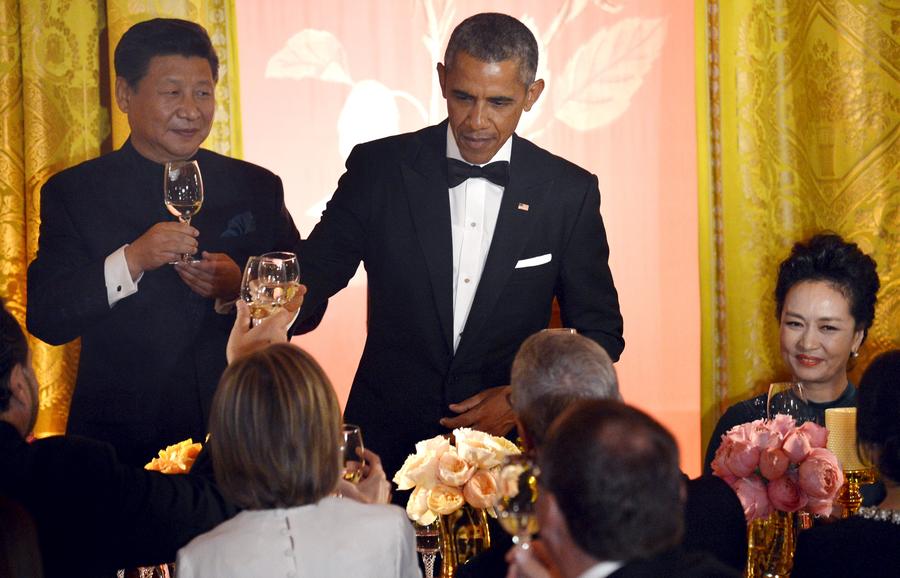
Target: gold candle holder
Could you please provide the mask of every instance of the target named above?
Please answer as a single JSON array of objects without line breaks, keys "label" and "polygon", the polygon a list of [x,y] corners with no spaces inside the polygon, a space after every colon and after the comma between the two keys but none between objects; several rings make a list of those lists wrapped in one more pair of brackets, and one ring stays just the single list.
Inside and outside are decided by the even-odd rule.
[{"label": "gold candle holder", "polygon": [[834,453],[841,465],[845,478],[845,482],[836,500],[841,507],[841,517],[846,518],[855,514],[861,506],[862,498],[860,491],[860,486],[870,484],[875,481],[875,475],[871,468],[862,462],[857,452],[856,421],[856,408],[830,408],[825,411],[825,422],[828,433],[827,448]]}]

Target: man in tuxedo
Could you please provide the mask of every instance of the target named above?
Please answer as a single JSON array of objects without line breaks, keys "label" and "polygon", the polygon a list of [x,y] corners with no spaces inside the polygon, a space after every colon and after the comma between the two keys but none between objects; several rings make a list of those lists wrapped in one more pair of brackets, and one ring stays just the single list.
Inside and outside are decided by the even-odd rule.
[{"label": "man in tuxedo", "polygon": [[466,19],[454,30],[437,73],[448,110],[448,120],[422,130],[359,145],[350,154],[342,177],[317,226],[300,248],[302,275],[309,289],[304,307],[314,308],[346,285],[362,260],[368,275],[368,336],[345,410],[345,420],[361,425],[367,443],[381,453],[389,475],[396,471],[417,441],[460,427],[471,427],[494,434],[508,434],[514,423],[508,400],[510,364],[522,340],[549,324],[554,296],[559,302],[562,322],[601,344],[617,360],[624,346],[617,295],[608,265],[608,251],[596,176],[513,134],[522,113],[533,107],[545,85],[536,78],[538,43],[525,25],[510,16],[486,12]]},{"label": "man in tuxedo", "polygon": [[[128,115],[131,135],[120,149],[58,173],[44,185],[41,195],[41,227],[37,256],[28,269],[28,331],[50,344],[62,344],[81,337],[79,368],[66,431],[110,442],[126,463],[145,464],[161,448],[189,437],[203,439],[213,392],[225,365],[225,345],[234,317],[230,303],[238,296],[242,265],[249,256],[293,247],[300,237],[284,205],[281,179],[263,168],[198,148],[210,132],[214,114],[218,59],[205,29],[194,23],[173,19],[154,19],[136,24],[123,35],[115,51],[117,106]],[[164,163],[196,159],[201,171],[206,195],[201,209],[188,226],[169,215],[163,201]],[[198,261],[172,264],[184,253],[197,254]]]},{"label": "man in tuxedo", "polygon": [[539,457],[540,470],[537,514],[542,539],[530,549],[515,548],[511,556],[513,563],[509,575],[521,578],[542,578],[554,576],[565,578],[621,578],[633,576],[714,577],[738,577],[739,573],[701,553],[685,553],[677,549],[684,530],[682,503],[682,475],[678,466],[678,448],[672,435],[651,417],[616,400],[577,400],[552,425]]}]

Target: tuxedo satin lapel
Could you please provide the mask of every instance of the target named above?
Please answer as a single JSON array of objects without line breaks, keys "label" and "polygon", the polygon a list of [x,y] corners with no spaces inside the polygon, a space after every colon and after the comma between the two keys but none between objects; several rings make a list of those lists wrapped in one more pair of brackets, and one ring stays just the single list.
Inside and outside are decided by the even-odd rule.
[{"label": "tuxedo satin lapel", "polygon": [[542,172],[545,163],[532,144],[515,138],[511,155],[509,184],[504,191],[490,248],[456,355],[457,359],[463,358],[468,347],[473,342],[494,308],[498,306],[499,297],[521,254],[524,246],[540,218],[540,212],[543,205],[542,200],[549,184],[549,177]]},{"label": "tuxedo satin lapel", "polygon": [[452,243],[450,217],[449,194],[446,182],[445,150],[436,142],[427,142],[420,149],[412,164],[400,166],[412,217],[417,234],[426,262],[443,335],[448,348],[452,349],[453,314],[452,309]]}]

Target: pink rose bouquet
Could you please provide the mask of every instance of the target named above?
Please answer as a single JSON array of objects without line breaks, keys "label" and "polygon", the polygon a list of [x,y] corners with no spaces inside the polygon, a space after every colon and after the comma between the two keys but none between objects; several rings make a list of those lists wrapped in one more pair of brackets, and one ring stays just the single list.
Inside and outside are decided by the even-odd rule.
[{"label": "pink rose bouquet", "polygon": [[793,512],[804,510],[814,514],[828,515],[831,511],[832,504],[844,482],[842,470],[834,454],[826,448],[828,429],[811,422],[796,426],[791,416],[779,414],[772,420],[759,420],[735,426],[722,436],[722,442],[712,463],[713,473],[727,482],[737,493],[748,521],[766,517],[774,510]]},{"label": "pink rose bouquet", "polygon": [[438,516],[453,513],[467,503],[474,508],[487,509],[493,514],[492,506],[498,491],[498,469],[506,456],[520,453],[519,449],[509,440],[467,428],[459,428],[453,431],[454,446],[447,437],[439,436],[416,443],[416,453],[409,456],[393,479],[399,490],[413,490],[406,507],[408,517],[419,524],[426,525],[434,522]]}]

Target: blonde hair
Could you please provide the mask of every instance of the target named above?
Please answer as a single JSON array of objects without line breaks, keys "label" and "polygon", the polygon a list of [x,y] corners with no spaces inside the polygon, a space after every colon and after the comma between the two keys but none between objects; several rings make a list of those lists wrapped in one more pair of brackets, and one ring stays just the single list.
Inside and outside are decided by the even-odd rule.
[{"label": "blonde hair", "polygon": [[263,350],[243,357],[231,364],[224,372],[213,400],[209,426],[213,468],[222,494],[235,505],[245,509],[268,509],[313,503],[335,490],[340,472],[339,450],[341,417],[337,399],[329,380],[317,362],[306,352],[290,344],[275,344]]}]

